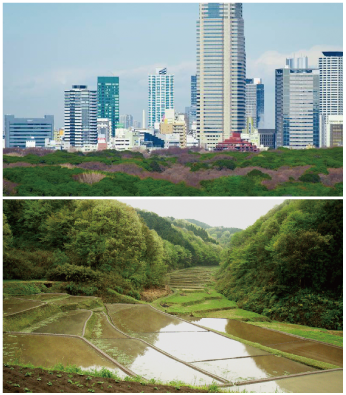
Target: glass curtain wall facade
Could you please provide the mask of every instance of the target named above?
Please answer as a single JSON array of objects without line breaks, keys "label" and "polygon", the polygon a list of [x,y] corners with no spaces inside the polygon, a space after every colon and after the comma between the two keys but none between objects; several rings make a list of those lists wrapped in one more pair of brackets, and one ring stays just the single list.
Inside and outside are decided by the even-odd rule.
[{"label": "glass curtain wall facade", "polygon": [[232,132],[240,133],[245,127],[245,81],[246,65],[244,23],[242,16],[242,4],[207,3],[199,5],[199,19],[197,23],[197,136],[200,140],[200,146],[209,149],[214,149],[217,143],[229,138]]},{"label": "glass curtain wall facade", "polygon": [[174,75],[167,74],[167,68],[156,68],[156,74],[150,75],[148,77],[149,92],[148,103],[148,127],[153,130],[154,124],[161,121],[166,109],[174,109]]},{"label": "glass curtain wall facade", "polygon": [[253,125],[255,129],[263,127],[264,123],[264,85],[260,78],[254,78],[250,79],[246,79],[246,118],[253,118]]},{"label": "glass curtain wall facade", "polygon": [[329,116],[343,116],[343,51],[326,51],[322,52],[323,56],[319,60],[320,84],[320,147],[327,147],[331,144],[330,139],[327,135]]},{"label": "glass curtain wall facade", "polygon": [[304,149],[309,146],[319,147],[319,73],[318,69],[304,68],[292,68],[287,64],[285,68],[281,69],[276,69],[275,92],[275,116],[276,144],[277,148],[282,146],[295,149]]},{"label": "glass curtain wall facade", "polygon": [[98,77],[97,84],[97,97],[98,101],[97,108],[97,118],[108,118],[111,122],[111,136],[115,138],[117,125],[119,122],[119,77],[113,76],[108,76],[106,77]]},{"label": "glass curtain wall facade", "polygon": [[64,117],[65,141],[70,143],[71,146],[82,147],[86,144],[97,144],[97,92],[93,90],[88,90],[86,85],[73,85],[71,90],[65,90],[65,112]]}]

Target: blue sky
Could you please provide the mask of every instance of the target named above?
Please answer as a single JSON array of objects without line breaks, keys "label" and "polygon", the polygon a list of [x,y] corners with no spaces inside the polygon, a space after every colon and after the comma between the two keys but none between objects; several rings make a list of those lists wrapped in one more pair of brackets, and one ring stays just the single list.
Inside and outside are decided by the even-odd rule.
[{"label": "blue sky", "polygon": [[[24,3],[18,4],[4,4],[4,40],[3,51],[4,113],[25,117],[38,117],[48,114],[55,115],[55,127],[63,127],[63,104],[64,90],[70,88],[72,84],[86,84],[95,90],[97,75],[120,75],[120,114],[132,113],[135,119],[141,120],[143,108],[147,113],[147,74],[154,72],[156,66],[166,66],[175,76],[175,108],[180,111],[190,104],[190,75],[195,73],[196,41],[195,25],[198,18],[198,4],[171,4],[167,3],[115,4],[75,4]],[[265,121],[267,127],[274,127],[274,69],[283,66],[286,57],[301,54],[308,56],[310,65],[316,65],[322,50],[342,50],[342,4],[332,3],[286,3],[245,3],[243,7],[244,12],[247,62],[247,77],[262,77],[265,85]]]}]

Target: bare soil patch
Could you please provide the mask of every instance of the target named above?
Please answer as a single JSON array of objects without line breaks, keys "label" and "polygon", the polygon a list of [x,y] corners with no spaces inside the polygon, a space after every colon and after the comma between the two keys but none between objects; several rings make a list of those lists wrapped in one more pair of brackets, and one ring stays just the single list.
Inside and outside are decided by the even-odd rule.
[{"label": "bare soil patch", "polygon": [[19,366],[8,366],[3,367],[3,393],[23,393],[28,391],[36,393],[87,393],[91,392],[100,393],[168,393],[194,393],[207,392],[207,390],[201,390],[184,386],[179,387],[164,385],[123,381],[114,380],[116,379],[89,376],[56,371],[49,371],[38,368],[23,368]]},{"label": "bare soil patch", "polygon": [[144,290],[141,293],[141,299],[142,301],[151,302],[155,300],[173,293],[169,286],[166,285],[165,288],[152,288]]}]

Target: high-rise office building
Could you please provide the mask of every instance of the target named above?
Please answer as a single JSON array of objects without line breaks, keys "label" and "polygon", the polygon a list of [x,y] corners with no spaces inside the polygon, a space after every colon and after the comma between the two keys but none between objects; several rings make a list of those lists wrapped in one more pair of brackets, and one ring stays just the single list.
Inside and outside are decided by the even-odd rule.
[{"label": "high-rise office building", "polygon": [[97,82],[97,97],[98,101],[97,106],[97,118],[106,118],[110,119],[112,126],[112,138],[116,135],[115,131],[119,122],[119,77],[113,76],[108,76],[104,77],[98,77]]},{"label": "high-rise office building", "polygon": [[[343,51],[322,51],[323,56],[319,58],[320,86],[320,147],[326,146],[324,147],[334,146],[330,138],[330,123],[329,116],[338,116],[339,123],[342,119],[343,113]],[[333,130],[333,124],[331,127]]]},{"label": "high-rise office building", "polygon": [[70,143],[71,146],[78,147],[82,147],[86,144],[97,144],[97,92],[94,90],[89,90],[86,85],[73,85],[71,90],[65,90],[65,112],[64,117],[65,141]]},{"label": "high-rise office building", "polygon": [[303,149],[310,146],[319,146],[319,73],[318,69],[308,68],[307,58],[300,59],[287,59],[285,68],[280,69],[276,69],[275,92],[275,113],[276,147],[282,146],[297,149]]},{"label": "high-rise office building", "polygon": [[245,79],[246,65],[244,23],[242,16],[242,3],[204,3],[199,5],[199,19],[197,23],[197,136],[199,137],[201,146],[211,149],[215,148],[217,143],[229,138],[232,132],[241,132],[245,127]]},{"label": "high-rise office building", "polygon": [[[154,123],[160,123],[164,114],[166,109],[174,109],[174,75],[167,74],[167,68],[156,68],[156,74],[150,75],[148,77],[149,89],[148,112],[148,128],[154,128]],[[142,125],[143,129],[146,125]]]},{"label": "high-rise office building", "polygon": [[13,115],[5,115],[5,147],[10,148],[14,147],[25,148],[27,145],[27,141],[34,142],[34,147],[44,147],[46,138],[52,139],[54,131],[54,115],[45,115],[44,118],[17,118]]},{"label": "high-rise office building", "polygon": [[126,130],[127,129],[134,126],[133,116],[129,114],[125,114],[120,116],[120,122],[123,126]]},{"label": "high-rise office building", "polygon": [[252,118],[253,122],[254,128],[258,128],[263,126],[264,122],[264,85],[260,78],[253,78],[251,79],[246,79],[246,118]]}]

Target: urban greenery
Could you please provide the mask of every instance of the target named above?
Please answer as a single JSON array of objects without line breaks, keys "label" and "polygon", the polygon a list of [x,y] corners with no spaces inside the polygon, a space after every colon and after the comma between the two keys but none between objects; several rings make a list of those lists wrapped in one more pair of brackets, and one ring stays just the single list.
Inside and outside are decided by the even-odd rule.
[{"label": "urban greenery", "polygon": [[[319,149],[295,150],[281,149],[258,153],[235,152],[207,153],[176,149],[154,151],[150,154],[137,152],[108,150],[89,153],[59,151],[53,152],[37,149],[33,151],[27,150],[6,149],[4,153],[4,194],[23,196],[281,196],[285,195],[298,196],[342,196],[342,179],[343,151],[342,147]],[[288,176],[287,169],[291,170]]]}]

